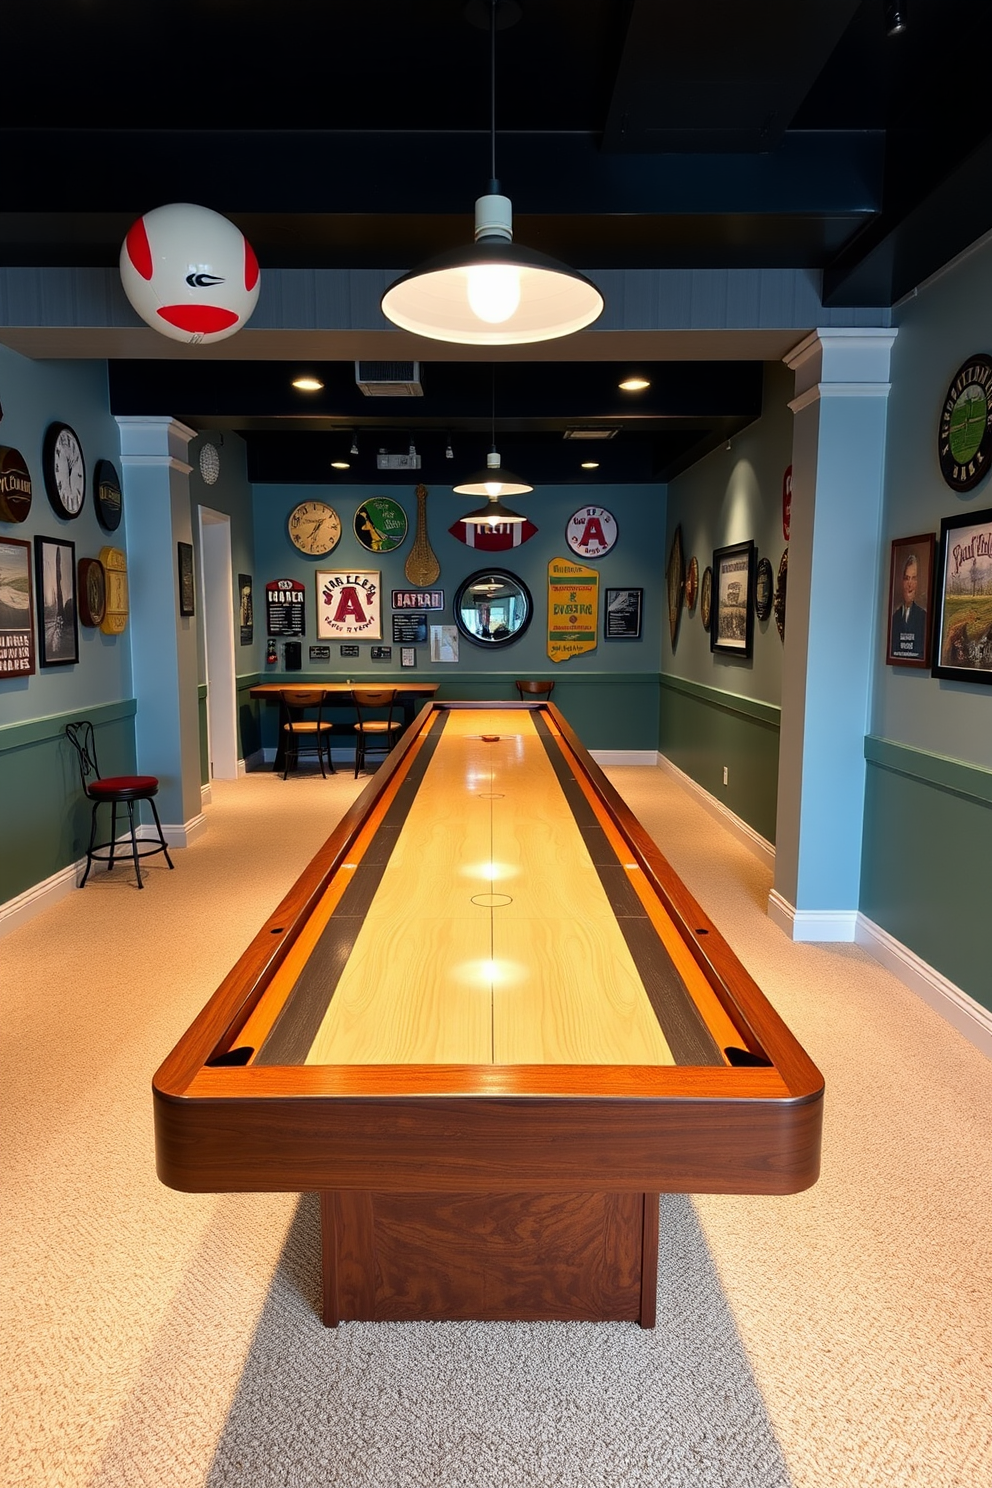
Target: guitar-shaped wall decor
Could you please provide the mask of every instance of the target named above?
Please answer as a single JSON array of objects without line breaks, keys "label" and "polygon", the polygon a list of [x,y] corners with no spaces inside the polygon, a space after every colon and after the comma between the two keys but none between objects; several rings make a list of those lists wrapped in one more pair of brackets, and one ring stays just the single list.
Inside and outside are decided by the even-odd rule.
[{"label": "guitar-shaped wall decor", "polygon": [[415,585],[425,587],[435,583],[440,573],[440,565],[428,541],[426,514],[427,489],[422,483],[416,487],[417,507],[416,531],[413,544],[405,565],[405,574],[409,582]]}]

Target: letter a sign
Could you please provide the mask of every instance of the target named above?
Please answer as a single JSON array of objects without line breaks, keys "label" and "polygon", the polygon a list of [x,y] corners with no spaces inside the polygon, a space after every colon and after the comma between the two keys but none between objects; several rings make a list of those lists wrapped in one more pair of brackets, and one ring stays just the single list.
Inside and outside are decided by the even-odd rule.
[{"label": "letter a sign", "polygon": [[566,540],[572,551],[586,559],[601,557],[610,551],[617,541],[618,531],[615,517],[606,509],[596,506],[587,506],[576,511],[568,521],[566,529]]},{"label": "letter a sign", "polygon": [[379,571],[317,571],[317,634],[320,639],[381,639],[381,577]]}]

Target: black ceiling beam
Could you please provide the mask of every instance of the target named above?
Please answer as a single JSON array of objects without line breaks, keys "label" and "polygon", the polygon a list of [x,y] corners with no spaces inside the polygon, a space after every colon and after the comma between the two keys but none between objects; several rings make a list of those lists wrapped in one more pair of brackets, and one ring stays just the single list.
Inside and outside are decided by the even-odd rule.
[{"label": "black ceiling beam", "polygon": [[636,0],[631,13],[604,134],[604,148],[633,152],[750,152],[775,150],[793,118],[859,7],[859,0],[756,0],[706,0],[706,5],[659,5],[656,0]]}]

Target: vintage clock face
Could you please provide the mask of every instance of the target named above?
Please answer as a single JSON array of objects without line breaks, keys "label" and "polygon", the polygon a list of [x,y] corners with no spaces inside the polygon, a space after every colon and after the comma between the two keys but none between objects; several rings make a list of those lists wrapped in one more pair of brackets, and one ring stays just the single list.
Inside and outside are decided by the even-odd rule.
[{"label": "vintage clock face", "polygon": [[321,556],[333,550],[341,536],[341,523],[336,511],[325,503],[314,500],[301,503],[289,515],[288,530],[291,541],[303,553],[310,556]]},{"label": "vintage clock face", "polygon": [[992,357],[976,353],[960,367],[947,391],[941,411],[938,435],[938,456],[942,475],[949,486],[957,492],[967,492],[981,482],[992,467]]},{"label": "vintage clock face", "polygon": [[119,527],[122,515],[123,503],[121,484],[115,466],[108,460],[99,460],[96,465],[94,483],[94,499],[97,516],[101,526],[108,532],[114,531]]},{"label": "vintage clock face", "polygon": [[52,423],[46,432],[43,450],[43,466],[46,489],[53,508],[59,516],[68,519],[78,517],[85,497],[86,479],[85,465],[81,444],[75,432],[65,423]]}]

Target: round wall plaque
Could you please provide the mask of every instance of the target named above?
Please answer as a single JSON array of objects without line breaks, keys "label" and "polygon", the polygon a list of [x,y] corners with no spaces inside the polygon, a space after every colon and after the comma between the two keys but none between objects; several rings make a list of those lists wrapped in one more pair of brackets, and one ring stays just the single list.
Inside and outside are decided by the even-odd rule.
[{"label": "round wall plaque", "polygon": [[700,613],[703,626],[708,632],[710,628],[712,601],[712,568],[708,565],[703,572],[700,591]]},{"label": "round wall plaque", "polygon": [[106,584],[104,568],[99,559],[83,558],[78,561],[78,603],[79,619],[84,626],[97,627],[102,624],[106,610]]},{"label": "round wall plaque", "polygon": [[15,523],[24,522],[30,510],[32,501],[32,485],[26,462],[20,452],[12,447],[0,446],[0,521]]},{"label": "round wall plaque", "polygon": [[405,510],[394,500],[385,496],[370,498],[358,507],[354,520],[354,530],[359,542],[370,552],[381,553],[392,551],[402,543],[407,535],[408,522]]},{"label": "round wall plaque", "polygon": [[698,561],[694,555],[690,560],[687,568],[685,584],[685,602],[687,608],[691,613],[694,609],[698,595],[699,575]]},{"label": "round wall plaque", "polygon": [[972,356],[959,368],[946,393],[941,412],[938,434],[938,455],[941,472],[948,485],[957,492],[969,492],[988,475],[992,458],[992,358],[982,353]]},{"label": "round wall plaque", "polygon": [[765,556],[758,560],[756,572],[755,593],[755,614],[760,621],[767,620],[771,612],[773,597],[774,578],[770,562]]},{"label": "round wall plaque", "polygon": [[109,460],[99,460],[96,464],[94,478],[94,501],[98,519],[102,527],[109,532],[115,531],[119,526],[122,518],[123,502],[121,482],[115,467]]},{"label": "round wall plaque", "polygon": [[596,506],[587,506],[579,509],[570,518],[566,527],[566,540],[571,550],[584,558],[597,558],[603,556],[611,550],[617,541],[618,531],[615,517],[606,509]]}]

